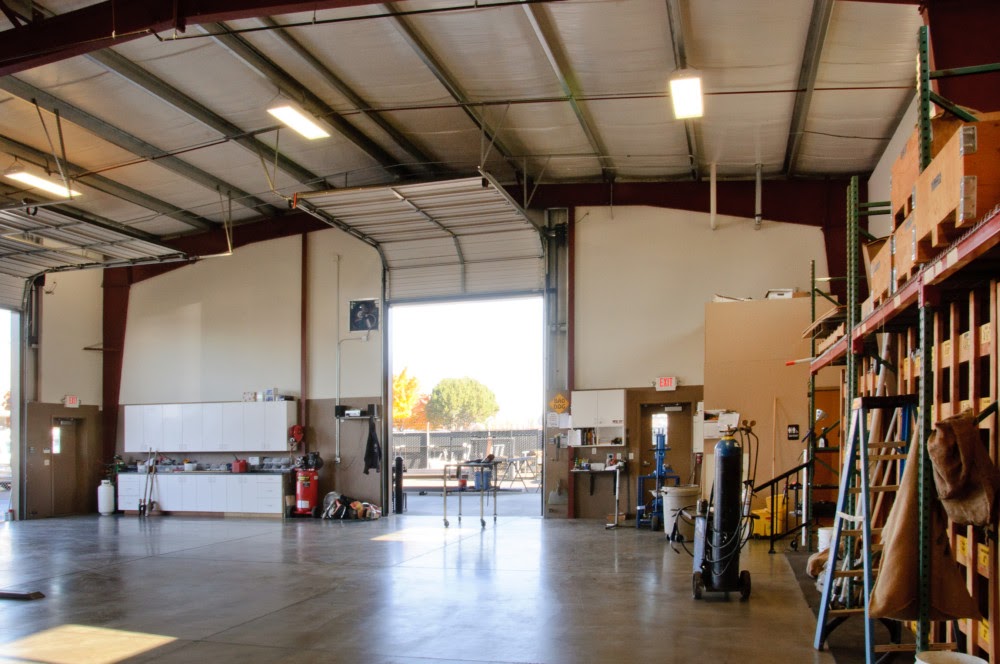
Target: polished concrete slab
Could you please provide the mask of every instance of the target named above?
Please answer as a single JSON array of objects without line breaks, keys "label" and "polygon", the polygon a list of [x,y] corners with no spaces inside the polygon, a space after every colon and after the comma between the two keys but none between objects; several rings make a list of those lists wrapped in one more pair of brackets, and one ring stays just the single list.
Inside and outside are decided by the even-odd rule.
[{"label": "polished concrete slab", "polygon": [[662,534],[628,528],[606,531],[601,522],[502,516],[481,529],[477,513],[445,528],[439,516],[406,515],[368,522],[97,516],[0,523],[0,591],[42,591],[47,598],[33,601],[0,600],[0,662],[361,662],[365,663],[470,662],[766,662],[833,663],[831,655],[811,648],[814,620],[784,555],[768,555],[766,542],[751,542],[741,561],[753,576],[753,594],[747,603],[715,593],[698,602],[691,597],[691,557],[673,550]]}]

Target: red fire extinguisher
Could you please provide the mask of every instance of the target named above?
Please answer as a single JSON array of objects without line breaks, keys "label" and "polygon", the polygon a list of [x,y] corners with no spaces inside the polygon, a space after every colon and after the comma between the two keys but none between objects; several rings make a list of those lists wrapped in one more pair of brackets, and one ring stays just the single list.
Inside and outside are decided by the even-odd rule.
[{"label": "red fire extinguisher", "polygon": [[296,505],[295,514],[300,515],[310,515],[314,517],[318,516],[319,512],[318,497],[318,482],[319,474],[317,470],[311,469],[296,469]]}]

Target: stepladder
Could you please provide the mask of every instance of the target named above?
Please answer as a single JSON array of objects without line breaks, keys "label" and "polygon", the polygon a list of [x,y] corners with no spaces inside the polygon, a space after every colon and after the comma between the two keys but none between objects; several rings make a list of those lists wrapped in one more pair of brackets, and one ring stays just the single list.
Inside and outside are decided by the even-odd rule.
[{"label": "stepladder", "polygon": [[856,615],[865,621],[865,662],[872,664],[906,646],[900,646],[901,624],[890,620],[882,621],[888,631],[888,644],[875,646],[875,623],[869,609],[871,595],[877,573],[881,544],[876,542],[899,487],[899,481],[915,426],[917,395],[882,397],[861,397],[853,400],[849,428],[842,457],[842,467],[827,566],[823,577],[822,594],[814,641],[815,649],[822,649],[828,637],[840,624]]}]

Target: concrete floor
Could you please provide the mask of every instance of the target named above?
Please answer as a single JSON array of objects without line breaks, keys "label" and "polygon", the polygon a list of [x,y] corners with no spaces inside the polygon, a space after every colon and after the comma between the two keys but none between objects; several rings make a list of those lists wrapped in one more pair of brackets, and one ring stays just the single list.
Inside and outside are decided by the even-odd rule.
[{"label": "concrete floor", "polygon": [[673,552],[662,535],[630,528],[605,531],[602,522],[503,516],[481,529],[477,512],[445,529],[439,516],[398,516],[371,522],[291,521],[162,517],[95,516],[0,523],[0,591],[42,591],[47,598],[33,601],[0,600],[0,662],[73,662],[356,662],[360,663],[473,662],[710,662],[714,664],[764,662],[833,663],[831,655],[810,648],[815,622],[784,555],[767,555],[767,542],[751,542],[741,562],[753,574],[753,594],[748,603],[714,594],[698,602],[691,598],[691,558]]}]

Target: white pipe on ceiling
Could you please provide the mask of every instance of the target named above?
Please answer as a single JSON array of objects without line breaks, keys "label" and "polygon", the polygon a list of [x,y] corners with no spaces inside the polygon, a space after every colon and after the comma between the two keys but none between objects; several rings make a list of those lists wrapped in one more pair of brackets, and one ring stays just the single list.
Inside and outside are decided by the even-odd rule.
[{"label": "white pipe on ceiling", "polygon": [[717,229],[717,166],[716,162],[711,162],[710,167],[710,227],[713,231]]},{"label": "white pipe on ceiling", "polygon": [[755,204],[754,227],[755,230],[759,230],[762,222],[762,165],[758,162],[755,167],[756,174],[755,187]]}]

